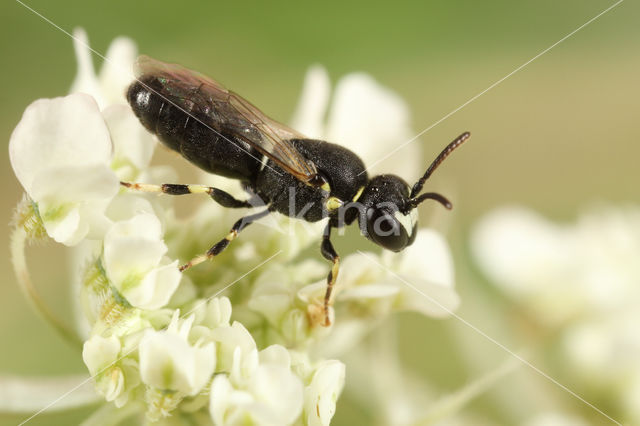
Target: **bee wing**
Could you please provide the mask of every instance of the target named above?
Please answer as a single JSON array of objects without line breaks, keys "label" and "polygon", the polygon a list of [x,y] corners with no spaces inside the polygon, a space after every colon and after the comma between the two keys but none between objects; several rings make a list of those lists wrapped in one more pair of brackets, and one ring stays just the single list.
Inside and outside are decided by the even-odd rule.
[{"label": "bee wing", "polygon": [[175,64],[169,64],[141,55],[136,62],[136,73],[138,77],[151,75],[172,80],[172,87],[179,87],[178,93],[187,96],[179,106],[185,108],[189,112],[198,112],[211,120],[210,124],[214,130],[230,134],[254,147],[289,173],[304,182],[310,181],[317,173],[315,165],[303,157],[291,143],[292,139],[306,138],[302,134],[266,116],[255,106],[237,94],[228,90],[218,82],[204,75]]}]

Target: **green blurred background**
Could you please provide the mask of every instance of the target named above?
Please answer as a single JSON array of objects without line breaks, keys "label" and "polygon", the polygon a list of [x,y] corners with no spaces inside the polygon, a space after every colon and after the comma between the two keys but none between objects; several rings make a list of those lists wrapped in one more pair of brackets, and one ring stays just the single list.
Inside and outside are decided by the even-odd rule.
[{"label": "green blurred background", "polygon": [[[325,65],[333,81],[350,71],[365,71],[402,96],[410,106],[414,131],[426,128],[614,3],[600,0],[536,1],[297,2],[111,1],[107,2],[26,0],[27,4],[68,32],[78,25],[87,29],[92,47],[103,54],[112,39],[123,34],[137,41],[141,53],[201,70],[241,93],[272,116],[285,122],[292,115],[307,67],[316,63]],[[459,314],[492,336],[503,337],[517,346],[517,338],[508,324],[496,323],[497,313],[509,309],[471,269],[465,243],[471,225],[486,211],[506,203],[522,203],[558,220],[573,219],[579,209],[597,202],[629,203],[638,201],[640,146],[636,138],[640,107],[640,42],[638,2],[627,0],[416,140],[424,147],[425,163],[462,130],[471,130],[474,138],[432,178],[430,187],[452,196],[456,208],[449,217],[427,207],[421,213],[423,221],[445,230],[454,249],[462,306]],[[0,44],[2,52],[0,130],[5,146],[0,152],[5,193],[0,211],[0,223],[8,224],[22,191],[9,165],[6,144],[25,107],[36,98],[65,95],[76,72],[71,39],[17,2],[8,0],[0,4]],[[3,279],[0,301],[0,374],[59,374],[85,371],[79,352],[69,347],[32,313],[16,287],[8,252],[9,226],[4,226],[0,254]],[[397,318],[401,338],[400,353],[405,364],[443,392],[453,391],[481,372],[461,371],[457,366],[461,358],[483,358],[498,366],[507,354],[456,320],[436,321],[408,314]],[[64,261],[61,253],[44,247],[30,250],[29,257],[36,283],[57,311],[68,319],[69,291],[60,287],[65,271],[54,266]],[[339,403],[335,424],[368,424],[366,409],[346,396]],[[497,421],[508,423],[514,418],[489,397],[482,397],[467,408]],[[42,414],[28,424],[75,424],[87,414],[85,409],[62,414]],[[589,412],[582,404],[540,379],[541,384],[575,410]],[[460,333],[476,341],[472,354],[465,354],[449,337]],[[26,416],[0,416],[0,423],[14,424]],[[501,381],[495,392],[509,392],[509,381]],[[524,367],[516,375],[536,375]]]}]

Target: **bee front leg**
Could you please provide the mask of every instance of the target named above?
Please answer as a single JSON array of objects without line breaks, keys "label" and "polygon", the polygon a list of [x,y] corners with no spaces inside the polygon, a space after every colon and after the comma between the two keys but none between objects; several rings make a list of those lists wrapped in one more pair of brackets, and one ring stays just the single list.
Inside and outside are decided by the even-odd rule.
[{"label": "bee front leg", "polygon": [[204,254],[194,258],[178,268],[181,272],[189,268],[205,261],[219,254],[228,247],[229,243],[235,239],[241,231],[252,223],[261,218],[266,216],[271,213],[270,208],[261,212],[241,218],[235,223],[226,237],[215,244]]},{"label": "bee front leg", "polygon": [[327,285],[322,307],[322,321],[318,321],[318,313],[311,310],[315,307],[310,307],[310,312],[312,321],[327,327],[331,325],[331,321],[329,308],[332,304],[331,298],[334,286],[337,279],[339,270],[340,258],[333,246],[330,239],[331,226],[327,225],[323,234],[323,239],[321,245],[321,252],[324,258],[332,262],[332,267],[327,277]]},{"label": "bee front leg", "polygon": [[169,184],[159,184],[161,185],[151,184],[124,182],[120,182],[121,186],[143,192],[151,192],[162,193],[172,195],[182,195],[189,194],[206,193],[215,201],[223,207],[234,208],[249,208],[254,207],[249,201],[239,200],[234,197],[230,194],[220,189],[213,187],[201,185]]}]

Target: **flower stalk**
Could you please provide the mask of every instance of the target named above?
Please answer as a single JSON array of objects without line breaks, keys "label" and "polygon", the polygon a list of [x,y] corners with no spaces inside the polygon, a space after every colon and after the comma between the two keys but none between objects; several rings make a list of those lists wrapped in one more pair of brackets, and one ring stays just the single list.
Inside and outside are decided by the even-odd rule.
[{"label": "flower stalk", "polygon": [[10,239],[10,250],[11,260],[18,283],[19,287],[35,312],[58,332],[65,341],[76,347],[82,347],[83,341],[81,337],[72,329],[67,326],[48,306],[41,297],[33,283],[27,266],[25,252],[28,236],[27,230],[21,226],[16,226],[13,230]]}]

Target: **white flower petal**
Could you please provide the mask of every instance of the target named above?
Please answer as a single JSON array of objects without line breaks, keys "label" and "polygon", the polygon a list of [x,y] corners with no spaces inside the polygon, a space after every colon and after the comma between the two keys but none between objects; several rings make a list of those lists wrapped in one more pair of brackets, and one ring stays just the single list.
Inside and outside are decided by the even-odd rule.
[{"label": "white flower petal", "polygon": [[[145,169],[149,164],[155,147],[155,143],[152,135],[144,129],[130,107],[126,105],[116,104],[108,107],[102,112],[111,136],[114,149],[113,167],[117,171],[124,166],[131,165],[140,170]],[[120,179],[134,179],[136,176],[119,175]]]},{"label": "white flower petal", "polygon": [[322,66],[316,65],[309,68],[306,74],[301,95],[292,120],[291,119],[292,127],[308,137],[321,139],[324,135],[324,120],[331,90],[329,77],[327,72]]},{"label": "white flower petal", "polygon": [[106,164],[110,161],[112,148],[108,130],[95,101],[89,96],[82,94],[76,94],[61,98],[37,100],[27,107],[21,120],[16,127],[10,139],[9,150],[12,167],[18,179],[29,195],[32,195],[32,184],[38,174],[54,169],[102,164]]},{"label": "white flower petal", "polygon": [[413,245],[404,250],[401,254],[395,255],[388,253],[383,254],[384,262],[395,272],[392,276],[394,285],[401,290],[395,304],[396,309],[417,311],[429,316],[440,317],[446,317],[458,308],[460,300],[454,287],[454,271],[453,262],[449,248],[443,237],[437,232],[427,229],[420,229]]},{"label": "white flower petal", "polygon": [[113,40],[108,49],[98,78],[101,92],[107,104],[112,104],[119,103],[126,104],[125,93],[127,87],[135,78],[133,71],[134,62],[137,56],[137,47],[133,41],[126,37],[118,37]]},{"label": "white flower petal", "polygon": [[291,357],[288,351],[284,346],[278,345],[271,345],[259,352],[259,359],[261,364],[269,364],[278,365],[287,369],[289,369],[291,364]]},{"label": "white flower petal", "polygon": [[314,373],[310,383],[304,390],[304,414],[306,417],[306,423],[310,426],[328,426],[335,412],[337,400],[344,386],[345,376],[345,365],[339,361],[333,360],[329,360],[321,363]]},{"label": "white flower petal", "polygon": [[74,245],[84,238],[101,239],[110,223],[104,213],[106,207],[119,190],[118,180],[111,170],[104,164],[94,165],[51,169],[38,174],[32,184],[32,197],[38,204],[38,208],[47,233],[56,241],[70,246]]},{"label": "white flower petal", "polygon": [[256,350],[256,344],[252,336],[246,328],[240,323],[236,321],[230,326],[222,326],[215,329],[212,332],[213,339],[220,343],[219,350],[220,357],[219,360],[219,368],[223,371],[230,371],[233,363],[233,359],[236,348],[239,348],[243,356],[247,356],[252,351]]},{"label": "white flower petal", "polygon": [[108,217],[115,222],[125,221],[137,215],[145,213],[154,214],[154,209],[150,201],[142,195],[131,193],[122,193],[117,196],[109,205],[106,211]]},{"label": "white flower petal", "polygon": [[161,239],[162,233],[161,223],[157,217],[151,213],[141,213],[127,220],[116,223],[109,231],[108,239],[112,239],[133,238],[153,241],[157,241]]},{"label": "white flower petal", "polygon": [[48,169],[38,174],[32,184],[32,198],[38,202],[59,203],[69,202],[86,204],[96,201],[110,201],[117,193],[119,189],[119,182],[114,173],[104,164],[69,166]]},{"label": "white flower petal", "polygon": [[[383,282],[390,283],[391,281],[382,274],[380,268],[375,265],[361,254],[357,253],[346,256],[341,262],[340,272],[338,278],[336,286],[346,290],[357,286]],[[378,258],[377,254],[369,252],[365,252],[365,256],[372,258]]]},{"label": "white flower petal", "polygon": [[[32,197],[38,204],[40,216],[49,235],[57,241],[67,245],[74,245],[85,237],[101,239],[110,221],[106,218],[104,212],[109,202],[117,193],[119,186],[118,180],[106,165],[98,164],[94,165],[51,169],[38,174],[32,184]],[[91,235],[88,234],[91,229]]]},{"label": "white flower petal", "polygon": [[[329,114],[326,139],[332,142],[341,144],[358,154],[364,161],[366,165],[370,165],[388,154],[391,147],[398,146],[413,137],[409,123],[409,114],[408,107],[402,98],[390,90],[382,86],[366,73],[352,73],[338,81]],[[377,173],[397,173],[401,170],[405,179],[410,180],[417,179],[424,170],[421,160],[420,143],[410,143],[375,167]]]},{"label": "white flower petal", "polygon": [[70,93],[82,92],[90,95],[95,98],[101,108],[117,103],[126,104],[125,93],[126,88],[134,78],[133,69],[133,64],[137,55],[137,47],[133,41],[125,37],[119,37],[113,40],[107,51],[103,64],[98,77],[95,72],[88,38],[86,32],[81,28],[75,28],[73,38],[78,67],[76,77],[70,89]]},{"label": "white flower petal", "polygon": [[228,377],[224,375],[217,375],[212,382],[210,394],[210,413],[215,425],[220,426],[231,425],[237,425],[251,421],[251,424],[260,424],[255,422],[250,413],[255,407],[253,396],[248,392],[234,389]]},{"label": "white flower petal", "polygon": [[113,225],[106,235],[104,241],[104,266],[108,276],[119,289],[124,285],[129,285],[133,283],[124,283],[136,277],[139,281],[153,268],[157,266],[168,249],[161,239],[161,224],[154,214],[142,213],[128,220],[119,222]]},{"label": "white flower petal", "polygon": [[302,301],[306,303],[316,303],[323,300],[324,296],[326,292],[326,279],[324,280],[320,280],[302,287],[297,293],[297,297]]},{"label": "white flower petal", "polygon": [[263,294],[265,295],[258,295],[252,296],[248,303],[248,307],[255,312],[259,313],[272,324],[278,324],[282,317],[290,307],[292,302],[291,296],[287,294],[275,294],[269,295]]},{"label": "white flower petal", "polygon": [[180,283],[182,276],[178,268],[178,260],[168,264],[154,269],[147,273],[137,286],[120,289],[124,297],[135,307],[149,310],[158,309],[166,305],[174,294]]},{"label": "white flower petal", "polygon": [[242,351],[240,347],[235,347],[233,354],[233,360],[229,375],[231,382],[237,387],[245,387],[250,379],[254,374],[259,365],[259,358],[257,349],[254,349]]},{"label": "white flower petal", "polygon": [[301,413],[303,406],[303,385],[299,378],[292,373],[289,369],[281,366],[270,364],[272,365],[262,365],[257,369],[248,386],[248,390],[260,403],[264,404],[264,416],[268,423],[281,425],[285,425],[293,423]]},{"label": "white flower petal", "polygon": [[82,28],[75,28],[73,32],[73,41],[77,64],[77,73],[70,89],[70,93],[84,93],[93,97],[100,106],[104,105],[104,100],[96,76],[87,34]]},{"label": "white flower petal", "polygon": [[363,285],[355,287],[342,291],[339,296],[339,300],[343,301],[350,300],[361,301],[367,299],[381,299],[395,297],[401,290],[397,287],[386,284],[370,284],[368,285]]},{"label": "white flower petal", "polygon": [[182,337],[174,333],[150,331],[141,340],[139,350],[141,379],[146,384],[162,390],[175,390],[188,395],[196,395],[210,379],[216,365],[215,349],[213,343],[209,343],[201,347],[193,347]]},{"label": "white flower petal", "polygon": [[[113,401],[120,397],[125,389],[125,379],[123,371],[119,368],[116,367],[111,370],[109,374],[103,377],[103,380],[106,380],[106,386],[102,386],[101,392],[104,396],[106,401]],[[99,388],[101,383],[97,383]]]},{"label": "white flower petal", "polygon": [[[89,229],[87,224],[82,222],[79,208],[76,206],[69,208],[62,206],[64,214],[50,219],[48,218],[43,219],[43,223],[48,235],[57,242],[70,246],[77,245],[88,233]],[[43,205],[40,211],[47,216],[50,212],[58,210],[58,206],[49,206]]]},{"label": "white flower petal", "polygon": [[118,360],[118,356],[121,349],[121,344],[118,338],[114,336],[106,337],[95,335],[84,343],[82,355],[84,361],[92,375],[99,373],[103,369]]},{"label": "white flower petal", "polygon": [[395,265],[391,268],[396,272],[408,277],[415,277],[436,284],[446,287],[453,287],[454,283],[454,269],[452,257],[448,244],[441,234],[429,229],[423,228],[418,230],[415,242],[404,250],[400,255],[395,255],[389,252],[385,252],[384,257],[385,263]]},{"label": "white flower petal", "polygon": [[153,268],[159,263],[167,249],[165,245],[159,241],[150,240],[138,238],[122,238],[117,240],[105,239],[104,254],[104,266],[108,276],[113,282],[116,287],[127,286],[134,283],[128,281],[135,278],[139,281]]},{"label": "white flower petal", "polygon": [[523,208],[513,207],[504,207],[489,214],[477,224],[472,236],[471,246],[475,257],[492,280],[513,296],[522,297],[535,291],[542,286],[548,285],[550,281],[561,284],[565,266],[572,268],[571,253],[576,253],[571,247],[565,230],[550,223],[534,212]]},{"label": "white flower petal", "polygon": [[104,241],[104,267],[108,277],[114,285],[132,305],[144,309],[157,309],[167,304],[179,284],[181,275],[177,267],[177,261],[172,262],[167,258],[163,257],[168,248],[161,238],[162,234],[161,225],[155,214],[141,213],[128,220],[122,221],[113,225],[106,235]]},{"label": "white flower petal", "polygon": [[[460,299],[454,288],[449,286],[444,286],[413,277],[407,277],[403,277],[404,282],[399,282],[400,290],[400,294],[396,302],[396,309],[416,311],[428,316],[443,318],[452,314],[458,307],[460,303]],[[406,283],[412,284],[410,287]]]},{"label": "white flower petal", "polygon": [[232,312],[232,306],[230,300],[226,297],[221,297],[219,298],[214,298],[207,301],[205,309],[205,315],[201,322],[201,324],[213,329],[222,326],[229,326],[229,324]]},{"label": "white flower petal", "polygon": [[210,392],[210,408],[209,408],[212,419],[215,425],[221,426],[227,424],[225,420],[231,394],[234,390],[227,376],[223,375],[216,375],[212,382]]}]

